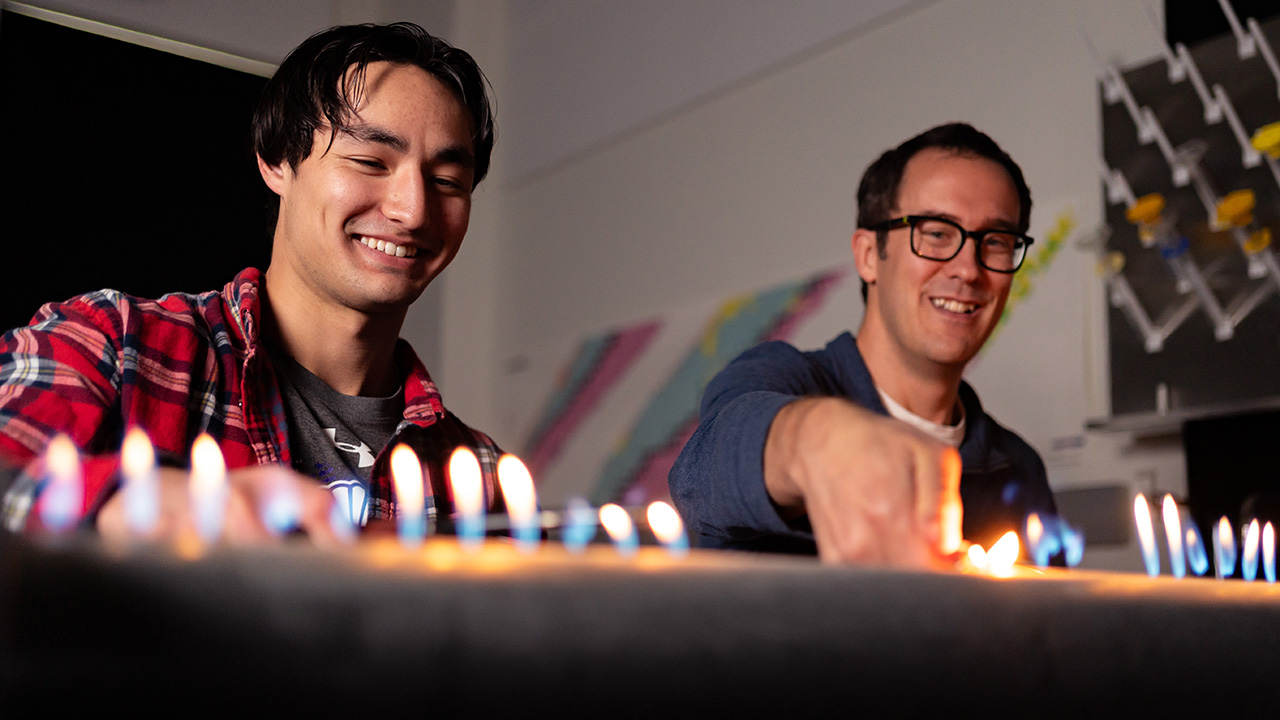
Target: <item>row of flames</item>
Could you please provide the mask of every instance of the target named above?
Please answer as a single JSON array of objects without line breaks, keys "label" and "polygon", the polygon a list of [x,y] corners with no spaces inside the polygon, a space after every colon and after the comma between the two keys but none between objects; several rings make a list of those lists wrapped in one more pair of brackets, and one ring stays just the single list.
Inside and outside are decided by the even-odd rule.
[{"label": "row of flames", "polygon": [[[1195,523],[1169,493],[1163,497],[1161,512],[1171,573],[1176,578],[1185,577],[1188,567],[1197,576],[1205,575],[1209,568],[1209,559],[1200,533]],[[1260,558],[1265,580],[1276,582],[1275,531],[1270,521],[1262,525],[1254,517],[1242,528],[1240,540],[1240,573],[1243,580],[1253,581],[1257,578]],[[1134,513],[1140,547],[1146,571],[1152,578],[1161,574],[1160,554],[1149,502],[1141,492],[1134,499]],[[1237,558],[1237,537],[1228,519],[1224,516],[1216,524],[1212,537],[1216,576],[1220,579],[1233,576]]]},{"label": "row of flames", "polygon": [[[532,553],[540,544],[546,514],[551,525],[562,528],[564,543],[572,551],[581,551],[595,536],[601,525],[622,555],[633,555],[639,543],[636,525],[627,509],[609,502],[596,510],[582,499],[571,499],[562,513],[539,512],[534,482],[522,460],[508,453],[499,459],[497,470],[498,485],[506,506],[507,528],[519,549]],[[213,545],[220,541],[229,493],[226,464],[214,438],[203,433],[193,442],[188,487],[195,536],[202,545]],[[159,484],[155,451],[145,432],[135,427],[126,434],[121,453],[122,488],[127,526],[139,537],[152,537],[159,519]],[[78,450],[69,438],[60,434],[50,442],[45,455],[46,482],[38,506],[44,526],[57,534],[76,526],[83,514],[83,479]],[[455,527],[460,546],[472,550],[482,544],[490,527],[486,511],[483,475],[477,458],[471,449],[461,446],[454,450],[446,467],[455,510]],[[389,463],[397,505],[396,520],[400,542],[409,549],[421,545],[430,531],[425,508],[425,489],[422,463],[410,446],[400,444],[393,448]],[[1050,558],[1062,553],[1068,566],[1079,564],[1083,551],[1083,535],[1059,518],[1030,515],[1026,524],[1028,559],[1037,566],[1048,565]],[[1010,576],[1022,553],[1017,531],[1009,531],[988,549],[974,543],[961,555],[960,570],[995,576]],[[292,483],[280,482],[271,488],[259,508],[263,525],[280,535],[297,526],[302,507]],[[673,556],[684,556],[690,546],[681,518],[669,504],[659,501],[650,504],[645,515],[650,531]],[[350,509],[335,503],[329,521],[338,537],[351,542],[358,533]]]},{"label": "row of flames", "polygon": [[[220,541],[229,493],[226,464],[215,439],[202,433],[192,445],[188,491],[195,537],[206,546]],[[50,532],[65,533],[83,518],[83,473],[78,450],[68,436],[58,435],[48,445],[45,456],[45,483],[37,503],[41,521]],[[160,510],[158,472],[155,451],[144,430],[134,427],[126,435],[121,452],[121,471],[126,521],[130,531],[140,537],[151,537],[158,525]],[[458,446],[448,462],[448,478],[453,497],[459,542],[472,549],[482,543],[489,529],[480,463],[471,449]],[[394,446],[389,461],[397,506],[396,519],[399,538],[406,547],[420,546],[428,533],[423,468],[415,452],[405,444]],[[542,536],[543,522],[531,476],[522,461],[508,453],[500,458],[497,469],[499,487],[507,509],[508,527],[519,548],[534,551]],[[565,545],[576,552],[588,545],[601,525],[623,555],[634,553],[639,543],[637,529],[629,511],[613,502],[594,510],[582,499],[574,499],[555,524],[564,527]],[[258,510],[265,527],[280,535],[297,526],[302,505],[291,482],[272,484]],[[681,516],[668,504],[658,500],[647,507],[646,519],[652,534],[674,555],[684,555],[689,547]],[[350,510],[335,503],[329,521],[337,536],[350,542],[357,534]]]}]

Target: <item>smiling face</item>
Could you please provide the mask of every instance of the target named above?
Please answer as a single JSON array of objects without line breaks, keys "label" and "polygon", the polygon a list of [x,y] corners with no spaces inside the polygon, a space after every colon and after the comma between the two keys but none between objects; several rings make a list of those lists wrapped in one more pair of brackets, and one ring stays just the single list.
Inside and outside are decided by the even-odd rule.
[{"label": "smiling face", "polygon": [[[865,353],[879,357],[885,367],[905,367],[917,374],[935,375],[939,372],[956,377],[980,349],[1001,317],[1013,276],[987,270],[977,263],[973,240],[967,240],[956,257],[944,263],[915,256],[910,247],[911,228],[903,227],[889,231],[883,258],[877,253],[875,231],[859,229],[852,242],[860,276],[868,283],[867,307],[858,343]],[[994,161],[931,147],[913,156],[904,169],[893,218],[905,215],[929,215],[950,219],[968,230],[1017,229],[1020,215],[1019,197],[1009,174]]]},{"label": "smiling face", "polygon": [[368,315],[404,311],[455,257],[468,226],[474,166],[470,122],[456,96],[419,67],[378,62],[367,66],[363,94],[348,127],[332,136],[327,126],[314,132],[311,154],[296,166],[259,164],[264,180],[280,197],[280,209],[267,279],[273,304],[292,303],[319,311],[347,309]]}]

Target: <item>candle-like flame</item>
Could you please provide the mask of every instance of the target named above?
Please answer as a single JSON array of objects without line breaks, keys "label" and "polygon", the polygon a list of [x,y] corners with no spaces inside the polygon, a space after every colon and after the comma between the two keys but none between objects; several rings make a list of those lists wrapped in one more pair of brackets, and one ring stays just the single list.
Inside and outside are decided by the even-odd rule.
[{"label": "candle-like flame", "polygon": [[1026,535],[1030,548],[1035,548],[1039,543],[1043,535],[1044,529],[1042,521],[1037,513],[1032,513],[1027,517]]},{"label": "candle-like flame", "polygon": [[397,505],[396,513],[398,534],[402,543],[407,547],[415,547],[421,544],[426,532],[424,477],[421,464],[415,452],[405,444],[398,444],[393,448],[390,459],[391,472]]},{"label": "candle-like flame", "polygon": [[1181,578],[1185,576],[1185,558],[1182,532],[1178,507],[1171,494],[1165,494],[1162,503],[1162,514],[1167,542],[1170,561],[1171,571],[1175,578]]},{"label": "candle-like flame", "polygon": [[628,512],[618,504],[608,503],[600,508],[599,513],[600,521],[620,552],[626,555],[632,554],[638,541],[634,524]]},{"label": "candle-like flame", "polygon": [[678,514],[671,505],[663,501],[655,501],[648,506],[646,514],[650,528],[659,541],[665,544],[673,543],[684,534],[683,524]]},{"label": "candle-like flame", "polygon": [[536,521],[537,509],[536,494],[532,479],[524,463],[516,455],[504,454],[499,460],[497,470],[499,483],[504,499],[514,534],[522,550],[529,551],[535,549],[540,535],[540,528]]},{"label": "candle-like flame", "polygon": [[969,561],[973,568],[979,571],[985,571],[987,564],[987,555],[985,550],[982,546],[975,543],[969,546],[967,553]]},{"label": "candle-like flame", "polygon": [[189,489],[197,535],[206,543],[216,542],[221,535],[227,497],[226,465],[217,443],[208,433],[201,433],[192,445],[191,458],[192,467]]},{"label": "candle-like flame", "polygon": [[1256,517],[1248,525],[1244,534],[1241,561],[1243,580],[1252,581],[1256,579],[1258,557],[1259,553],[1260,528]]},{"label": "candle-like flame", "polygon": [[1156,546],[1154,532],[1148,502],[1143,493],[1138,493],[1134,501],[1134,513],[1140,546],[1146,570],[1149,576],[1155,577],[1160,573],[1158,550]]},{"label": "candle-like flame", "polygon": [[480,514],[484,508],[484,493],[480,465],[474,453],[469,447],[459,446],[452,453],[449,462],[449,476],[455,509],[462,516],[471,516]]},{"label": "candle-like flame", "polygon": [[1185,541],[1188,565],[1197,576],[1203,576],[1208,570],[1208,557],[1199,530],[1193,519],[1188,523],[1185,533]]},{"label": "candle-like flame", "polygon": [[192,448],[192,473],[191,482],[194,489],[198,492],[208,492],[219,489],[226,481],[226,468],[224,459],[216,441],[210,435],[202,433],[195,441]]},{"label": "candle-like flame", "polygon": [[52,439],[47,448],[46,466],[52,482],[60,482],[81,476],[81,467],[78,452],[74,444],[67,435],[59,434]]},{"label": "candle-like flame", "polygon": [[425,506],[425,497],[422,468],[416,453],[405,444],[397,444],[392,452],[390,460],[391,470],[396,497],[398,515],[421,515]]},{"label": "candle-like flame", "polygon": [[449,461],[448,472],[457,518],[456,526],[458,538],[465,548],[473,550],[479,546],[485,535],[484,516],[484,497],[483,480],[479,462],[474,453],[468,446],[458,446],[452,453]]},{"label": "candle-like flame", "polygon": [[531,477],[524,463],[517,456],[506,454],[499,459],[497,470],[499,482],[509,515],[515,523],[527,522],[535,516],[537,504],[534,487]]},{"label": "candle-like flame", "polygon": [[156,460],[154,449],[145,432],[140,428],[135,426],[128,431],[123,442],[121,459],[122,467],[126,480],[132,480],[143,477],[155,468]]},{"label": "candle-like flame", "polygon": [[654,501],[647,508],[646,515],[651,531],[672,556],[680,557],[687,553],[689,545],[682,521],[679,515],[671,505],[663,501]]},{"label": "candle-like flame", "polygon": [[69,529],[79,521],[83,513],[83,478],[79,455],[75,445],[67,435],[59,434],[50,441],[46,449],[45,467],[48,478],[46,487],[42,490],[39,504],[41,521],[50,531],[59,532]]},{"label": "candle-like flame", "polygon": [[1269,520],[1264,526],[1262,532],[1262,549],[1264,574],[1268,583],[1274,583],[1276,579],[1275,538],[1275,531],[1272,524]]},{"label": "candle-like flame", "polygon": [[617,504],[609,503],[600,508],[599,513],[600,520],[610,537],[616,540],[632,533],[635,528],[628,512]]},{"label": "candle-like flame", "polygon": [[1047,566],[1051,557],[1062,550],[1063,534],[1066,530],[1065,523],[1055,516],[1049,516],[1042,519],[1038,513],[1032,513],[1028,516],[1025,530],[1028,543],[1028,555],[1032,563],[1038,566]]},{"label": "candle-like flame", "polygon": [[1235,537],[1231,524],[1224,515],[1219,521],[1213,534],[1213,543],[1215,552],[1216,574],[1219,579],[1233,575],[1236,559]]},{"label": "candle-like flame", "polygon": [[159,514],[158,482],[154,449],[145,431],[135,426],[127,432],[122,446],[121,462],[124,485],[126,517],[131,531],[143,535],[148,535],[154,530]]},{"label": "candle-like flame", "polygon": [[986,552],[987,571],[994,575],[1005,576],[1011,574],[1014,565],[1017,561],[1020,553],[1020,545],[1017,533],[1013,531],[1008,531]]}]

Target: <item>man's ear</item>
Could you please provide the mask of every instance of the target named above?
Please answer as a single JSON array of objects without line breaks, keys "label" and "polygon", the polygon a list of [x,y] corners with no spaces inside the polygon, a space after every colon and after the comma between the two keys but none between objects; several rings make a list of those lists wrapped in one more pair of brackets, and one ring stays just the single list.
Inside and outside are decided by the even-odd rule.
[{"label": "man's ear", "polygon": [[878,271],[879,251],[877,245],[877,232],[863,228],[858,228],[853,235],[851,244],[856,268],[861,279],[869,285],[875,283]]},{"label": "man's ear", "polygon": [[261,156],[256,154],[257,165],[261,175],[266,185],[274,192],[278,195],[283,195],[285,187],[285,176],[288,170],[284,164],[276,165],[269,165]]}]

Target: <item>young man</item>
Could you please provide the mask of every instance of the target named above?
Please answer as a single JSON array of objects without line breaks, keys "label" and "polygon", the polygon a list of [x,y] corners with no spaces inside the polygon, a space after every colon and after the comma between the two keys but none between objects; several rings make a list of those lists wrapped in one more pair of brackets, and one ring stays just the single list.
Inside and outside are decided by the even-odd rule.
[{"label": "young man", "polygon": [[40,524],[34,509],[41,484],[40,454],[55,433],[67,433],[85,454],[85,517],[105,535],[128,533],[119,485],[118,452],[124,430],[135,425],[147,430],[162,460],[159,536],[184,533],[192,526],[184,466],[194,438],[203,431],[217,439],[231,472],[224,534],[232,542],[274,538],[261,513],[272,497],[284,490],[299,500],[297,524],[319,543],[335,542],[328,515],[337,494],[358,522],[395,516],[396,508],[389,477],[389,448],[402,441],[414,448],[425,465],[428,513],[449,512],[443,467],[455,445],[469,445],[482,459],[491,500],[496,446],[445,410],[439,393],[412,349],[397,337],[409,306],[455,257],[467,229],[473,190],[487,171],[495,133],[485,78],[470,56],[410,24],[339,27],[316,34],[290,53],[268,84],[254,117],[253,133],[260,175],[279,198],[271,261],[265,273],[247,268],[219,292],[169,295],[153,302],[106,290],[43,307],[31,324],[0,338],[0,455],[15,469],[4,497],[5,524],[14,531]]},{"label": "young man", "polygon": [[711,381],[704,395],[699,426],[673,468],[669,479],[673,498],[705,546],[816,553],[824,560],[945,568],[965,537],[985,544],[1008,529],[1022,530],[1028,513],[1055,510],[1042,461],[1030,446],[987,416],[961,375],[999,320],[1011,283],[1029,244],[1030,194],[1019,168],[990,138],[965,124],[936,127],[883,154],[865,173],[858,191],[859,218],[852,242],[855,264],[864,284],[866,308],[858,338],[843,333],[821,351],[801,352],[782,342],[768,343],[743,354]]}]

